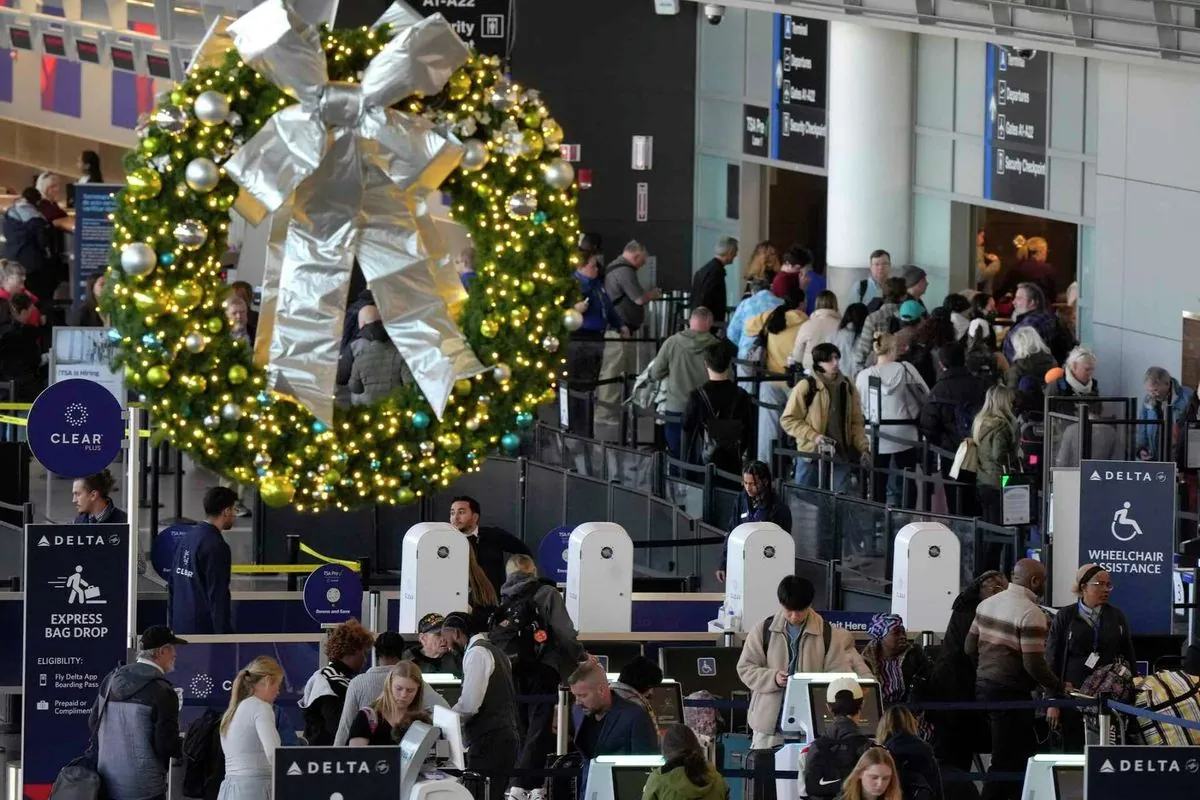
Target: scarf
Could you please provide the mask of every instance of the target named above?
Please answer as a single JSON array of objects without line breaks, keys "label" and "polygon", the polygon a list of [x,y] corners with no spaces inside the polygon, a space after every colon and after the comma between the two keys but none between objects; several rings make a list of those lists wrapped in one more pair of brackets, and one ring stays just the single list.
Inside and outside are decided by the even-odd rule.
[{"label": "scarf", "polygon": [[1095,381],[1093,377],[1087,384],[1080,383],[1073,375],[1069,369],[1064,369],[1064,378],[1075,394],[1082,395],[1095,394]]}]

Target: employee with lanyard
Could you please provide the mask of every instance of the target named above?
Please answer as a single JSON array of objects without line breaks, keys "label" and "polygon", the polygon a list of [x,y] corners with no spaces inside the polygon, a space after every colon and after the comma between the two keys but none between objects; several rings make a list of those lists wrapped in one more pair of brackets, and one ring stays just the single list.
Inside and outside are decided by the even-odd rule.
[{"label": "employee with lanyard", "polygon": [[[1132,669],[1136,662],[1129,623],[1120,609],[1109,604],[1113,586],[1110,574],[1099,565],[1086,563],[1078,571],[1072,590],[1079,599],[1076,603],[1059,609],[1051,625],[1048,640],[1048,659],[1051,669],[1064,683],[1077,688],[1097,669],[1122,660]],[[1065,752],[1082,752],[1085,745],[1083,719],[1077,709],[1047,709],[1047,718],[1053,728],[1061,723]]]},{"label": "employee with lanyard", "polygon": [[[776,524],[786,532],[791,533],[792,521],[790,508],[775,492],[770,468],[766,463],[756,460],[749,460],[742,467],[743,490],[739,495],[730,519],[728,529],[730,533],[739,525],[751,522],[770,522]],[[726,566],[728,551],[727,540],[723,550],[720,568],[716,572],[717,581],[724,583],[726,578]]]}]

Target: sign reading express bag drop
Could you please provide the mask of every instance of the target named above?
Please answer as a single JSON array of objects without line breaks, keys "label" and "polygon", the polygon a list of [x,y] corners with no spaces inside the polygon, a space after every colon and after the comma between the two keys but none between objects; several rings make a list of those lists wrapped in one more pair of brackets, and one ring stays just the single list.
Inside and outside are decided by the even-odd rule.
[{"label": "sign reading express bag drop", "polygon": [[124,432],[121,406],[109,389],[100,384],[85,379],[71,379],[52,384],[35,398],[30,410],[27,425],[29,445],[34,456],[49,472],[62,477],[83,477],[97,473],[108,467],[120,453]]},{"label": "sign reading express bag drop", "polygon": [[1122,610],[1136,635],[1170,634],[1172,629],[1173,563],[1175,532],[1176,465],[1168,462],[1136,462],[1085,460],[1080,463],[1079,534],[1079,564],[1094,563],[1109,572],[1113,586],[1111,603]]},{"label": "sign reading express bag drop", "polygon": [[24,684],[22,758],[26,798],[45,798],[59,770],[69,761],[83,754],[90,738],[88,716],[97,697],[102,677],[126,661],[129,568],[129,525],[30,525],[26,527],[24,584],[25,596]]}]

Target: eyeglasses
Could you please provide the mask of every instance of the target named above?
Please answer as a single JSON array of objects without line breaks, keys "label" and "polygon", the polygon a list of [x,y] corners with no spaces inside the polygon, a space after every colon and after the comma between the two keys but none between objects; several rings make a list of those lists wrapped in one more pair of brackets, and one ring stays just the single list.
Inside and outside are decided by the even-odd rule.
[{"label": "eyeglasses", "polygon": [[1114,584],[1110,582],[1092,581],[1085,585],[1094,586],[1111,590],[1113,589]]}]

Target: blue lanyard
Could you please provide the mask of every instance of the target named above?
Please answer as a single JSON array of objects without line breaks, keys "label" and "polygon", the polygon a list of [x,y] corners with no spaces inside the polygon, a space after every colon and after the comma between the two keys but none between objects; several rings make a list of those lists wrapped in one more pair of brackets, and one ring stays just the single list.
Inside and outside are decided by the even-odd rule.
[{"label": "blue lanyard", "polygon": [[1094,612],[1088,612],[1081,600],[1079,606],[1081,615],[1085,615],[1090,618],[1094,618],[1095,624],[1093,625],[1089,624],[1093,632],[1093,645],[1092,652],[1098,653],[1099,651],[1101,616],[1101,608],[1097,608]]}]

